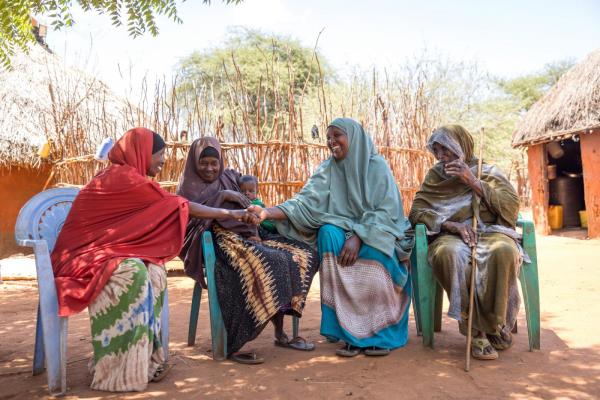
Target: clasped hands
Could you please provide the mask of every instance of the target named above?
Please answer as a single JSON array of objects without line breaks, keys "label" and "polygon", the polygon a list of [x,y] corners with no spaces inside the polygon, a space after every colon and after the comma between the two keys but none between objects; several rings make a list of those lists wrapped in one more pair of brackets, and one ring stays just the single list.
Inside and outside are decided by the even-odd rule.
[{"label": "clasped hands", "polygon": [[232,202],[238,204],[245,209],[239,210],[231,210],[230,212],[233,219],[249,224],[258,225],[264,221],[267,217],[267,211],[258,205],[252,205],[249,199],[241,193],[231,190],[224,190],[219,193],[220,199],[219,203],[226,202]]},{"label": "clasped hands", "polygon": [[[346,239],[343,247],[338,258],[339,264],[343,266],[349,266],[354,264],[358,258],[358,256],[362,243],[361,239],[356,235],[354,234]],[[257,224],[262,223],[266,219],[270,219],[269,211],[257,205],[250,205],[245,211],[253,216],[257,220]]]}]

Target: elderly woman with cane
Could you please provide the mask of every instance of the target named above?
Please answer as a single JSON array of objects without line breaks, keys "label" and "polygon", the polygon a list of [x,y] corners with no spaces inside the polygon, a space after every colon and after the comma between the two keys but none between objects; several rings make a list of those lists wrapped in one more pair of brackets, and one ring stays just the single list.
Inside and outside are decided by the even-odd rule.
[{"label": "elderly woman with cane", "polygon": [[[446,125],[434,131],[428,142],[428,148],[438,161],[428,172],[422,185],[415,198],[408,218],[412,224],[424,223],[430,240],[429,249],[429,262],[436,278],[448,295],[450,305],[448,315],[459,321],[459,331],[467,336],[468,326],[472,326],[471,354],[475,359],[490,360],[499,358],[497,350],[505,350],[512,345],[511,331],[515,324],[520,302],[516,279],[522,255],[515,229],[519,207],[518,195],[508,180],[495,166],[483,163],[478,174],[478,158],[474,156],[474,142],[469,132],[460,125]],[[473,264],[475,271],[473,288],[470,282],[472,252],[475,256]],[[469,289],[474,292],[474,306],[469,308]],[[467,317],[472,311],[472,319]],[[473,225],[474,218],[478,224]]]}]

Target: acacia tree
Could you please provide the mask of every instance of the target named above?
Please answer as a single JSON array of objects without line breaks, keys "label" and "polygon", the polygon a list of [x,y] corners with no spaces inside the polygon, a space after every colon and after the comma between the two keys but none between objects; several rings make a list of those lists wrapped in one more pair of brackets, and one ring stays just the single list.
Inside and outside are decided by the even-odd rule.
[{"label": "acacia tree", "polygon": [[510,79],[498,80],[497,83],[502,90],[519,102],[522,109],[527,110],[549,90],[559,79],[562,75],[575,65],[575,61],[571,59],[566,59],[546,64],[541,71]]},{"label": "acacia tree", "polygon": [[473,105],[470,115],[470,122],[473,127],[486,126],[486,135],[489,139],[486,144],[486,158],[493,161],[509,173],[518,164],[524,164],[524,155],[522,150],[513,149],[511,145],[513,133],[523,113],[530,109],[541,97],[545,95],[560,78],[565,73],[575,64],[574,60],[566,59],[547,64],[538,71],[509,79],[491,79],[492,93],[486,98]]},{"label": "acacia tree", "polygon": [[[267,34],[257,30],[240,27],[230,29],[224,43],[217,47],[202,51],[195,51],[180,62],[176,69],[178,78],[177,91],[179,98],[193,104],[195,99],[202,98],[210,102],[214,108],[231,107],[256,116],[258,113],[263,122],[270,124],[279,112],[286,113],[292,112],[293,106],[305,96],[309,97],[321,83],[333,79],[332,69],[324,58],[318,57],[314,49],[304,46],[297,40],[284,35]],[[211,95],[205,96],[208,91]]]},{"label": "acacia tree", "polygon": [[[15,48],[19,48],[26,51],[29,44],[35,41],[32,29],[31,17],[35,15],[43,16],[48,18],[51,26],[55,29],[71,26],[75,23],[72,13],[74,3],[79,5],[86,13],[94,11],[108,16],[113,26],[126,25],[130,36],[136,37],[148,32],[155,37],[159,31],[156,21],[157,16],[165,16],[178,23],[182,22],[178,14],[176,0],[76,0],[0,0],[0,62],[5,68],[10,67],[10,56],[14,54]],[[244,0],[221,0],[227,4],[239,4]],[[206,4],[210,4],[212,0],[201,0]]]}]

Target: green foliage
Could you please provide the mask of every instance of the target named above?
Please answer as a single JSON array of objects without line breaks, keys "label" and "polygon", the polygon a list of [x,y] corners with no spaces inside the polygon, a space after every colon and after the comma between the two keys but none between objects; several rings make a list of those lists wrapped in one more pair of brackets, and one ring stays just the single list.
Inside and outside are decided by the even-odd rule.
[{"label": "green foliage", "polygon": [[[129,35],[134,38],[148,32],[155,37],[159,32],[156,22],[156,17],[160,15],[165,16],[177,23],[181,23],[177,10],[176,0],[77,0],[25,0],[0,0],[0,63],[6,68],[10,67],[10,56],[14,54],[15,48],[20,48],[26,51],[28,44],[35,42],[35,38],[32,32],[31,17],[35,15],[43,16],[48,18],[51,26],[55,29],[71,26],[75,23],[71,10],[75,2],[86,12],[94,11],[108,16],[114,26],[126,25]],[[221,0],[227,4],[238,4],[244,0]],[[201,0],[206,4],[210,4],[212,0]]]},{"label": "green foliage", "polygon": [[502,90],[520,101],[522,109],[527,110],[549,90],[567,70],[571,68],[574,64],[573,60],[568,59],[548,64],[539,72],[511,79],[498,80],[497,84]]},{"label": "green foliage", "polygon": [[177,68],[177,73],[180,78],[178,93],[188,97],[194,97],[200,92],[211,90],[215,103],[241,103],[248,112],[255,112],[263,108],[265,115],[271,116],[275,110],[289,110],[289,96],[298,97],[309,93],[319,85],[321,75],[325,80],[332,74],[323,59],[317,62],[313,49],[302,46],[300,42],[289,37],[277,35],[268,35],[256,30],[238,27],[231,30],[222,46],[205,51],[196,51],[182,61]]},{"label": "green foliage", "polygon": [[510,79],[500,79],[492,77],[483,71],[478,70],[477,64],[444,62],[435,57],[435,61],[429,61],[428,84],[429,95],[437,113],[436,119],[442,124],[456,123],[465,126],[478,141],[480,128],[485,128],[484,159],[497,165],[508,174],[512,173],[517,165],[523,163],[523,155],[521,151],[511,147],[512,135],[522,113],[528,109],[547,92],[574,63],[571,59],[548,64],[540,71]]}]

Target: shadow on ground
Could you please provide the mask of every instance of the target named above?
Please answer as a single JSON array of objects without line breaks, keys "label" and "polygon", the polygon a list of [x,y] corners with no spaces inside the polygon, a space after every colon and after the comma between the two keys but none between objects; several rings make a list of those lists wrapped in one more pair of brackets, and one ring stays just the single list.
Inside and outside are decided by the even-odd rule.
[{"label": "shadow on ground", "polygon": [[[172,277],[169,282],[171,305],[171,359],[176,365],[171,374],[162,382],[150,385],[145,393],[115,394],[91,391],[87,365],[91,352],[87,312],[69,319],[68,398],[92,399],[96,398],[133,399],[150,397],[190,399],[205,398],[221,398],[316,399],[345,398],[363,399],[386,398],[472,399],[481,398],[596,398],[600,392],[600,346],[572,348],[551,328],[558,315],[543,312],[542,351],[529,352],[523,311],[519,320],[520,333],[516,335],[514,347],[500,354],[500,359],[494,362],[473,361],[471,373],[464,373],[464,338],[457,332],[456,323],[444,316],[442,332],[435,335],[436,346],[434,350],[423,348],[411,318],[409,344],[388,357],[377,359],[361,355],[353,359],[340,359],[333,354],[339,345],[324,342],[318,334],[320,313],[317,281],[313,287],[301,326],[301,335],[318,343],[315,352],[306,353],[273,347],[270,327],[257,339],[247,346],[266,358],[265,364],[258,366],[244,366],[227,361],[217,362],[211,360],[207,299],[203,296],[196,346],[186,347],[192,281],[182,277]],[[0,399],[41,398],[47,396],[46,375],[31,376],[37,294],[35,284],[7,283],[1,286],[0,311]]]}]

